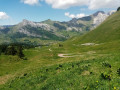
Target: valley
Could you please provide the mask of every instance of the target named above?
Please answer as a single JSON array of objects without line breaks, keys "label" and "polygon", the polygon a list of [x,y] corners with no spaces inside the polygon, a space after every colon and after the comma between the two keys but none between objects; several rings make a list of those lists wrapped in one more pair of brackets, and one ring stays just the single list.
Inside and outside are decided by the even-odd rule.
[{"label": "valley", "polygon": [[[106,19],[105,21],[93,30],[91,30],[83,35],[74,36],[64,41],[63,38],[64,37],[59,37],[58,42],[47,45],[44,45],[40,47],[28,48],[24,48],[23,50],[26,60],[22,59],[15,55],[16,56],[8,55],[4,55],[3,52],[0,56],[0,89],[3,90],[26,90],[24,89],[31,90],[119,90],[120,88],[120,24],[119,26],[120,20],[120,11],[117,11]],[[56,39],[59,35],[57,34],[55,37],[54,34],[52,39]],[[24,31],[23,33],[29,34]],[[63,41],[59,42],[59,40],[63,40]],[[51,21],[49,21],[50,23],[51,25]],[[15,27],[12,28],[16,28],[16,25]],[[32,36],[34,36],[33,33]],[[27,22],[29,21],[24,21]]]},{"label": "valley", "polygon": [[72,37],[76,36],[80,36],[87,33],[88,32],[100,25],[106,18],[114,13],[115,13],[115,11],[111,11],[107,13],[106,13],[102,11],[97,11],[97,12],[91,15],[85,17],[79,18],[73,18],[72,20],[64,22],[57,21],[53,21],[49,19],[41,22],[35,22],[24,19],[23,21],[15,25],[11,25],[1,26],[0,29],[0,44],[5,43],[9,44],[10,43],[21,43],[37,45],[47,45],[53,42],[53,43],[61,41],[64,41]]}]

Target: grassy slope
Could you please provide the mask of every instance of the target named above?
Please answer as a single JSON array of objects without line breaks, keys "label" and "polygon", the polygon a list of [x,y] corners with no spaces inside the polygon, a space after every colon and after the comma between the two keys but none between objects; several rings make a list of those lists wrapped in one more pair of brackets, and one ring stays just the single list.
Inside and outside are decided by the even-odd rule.
[{"label": "grassy slope", "polygon": [[[108,18],[104,23],[95,30],[90,32],[90,33],[80,38],[76,37],[72,38],[64,43],[63,42],[63,47],[59,47],[58,44],[56,44],[52,46],[40,48],[25,50],[24,52],[26,56],[28,59],[27,61],[17,60],[17,57],[6,56],[0,56],[0,72],[0,82],[1,86],[0,84],[1,89],[6,89],[4,90],[13,89],[19,89],[23,90],[27,88],[27,89],[31,90],[35,89],[46,90],[63,89],[88,90],[107,90],[120,89],[120,77],[117,73],[117,69],[120,68],[120,46],[120,41],[119,36],[120,32],[119,25],[118,21],[114,20],[117,18],[118,20],[120,12],[117,12],[117,13]],[[84,42],[89,42],[102,43],[98,45],[88,46],[83,46],[79,43],[86,43]],[[71,55],[75,57],[61,58],[57,56],[57,55],[61,53],[66,54],[73,54]],[[106,80],[101,77],[102,72],[108,75],[111,75],[111,80]],[[111,65],[111,68],[104,66],[103,62],[105,62]],[[91,37],[95,34],[93,33],[98,33],[100,34],[95,37],[97,38]],[[117,21],[115,22],[111,24],[112,21]],[[105,28],[109,28],[110,33],[109,31]],[[104,26],[106,23],[108,27]],[[9,59],[10,57],[15,59],[16,60],[13,59]],[[110,25],[109,25],[107,21],[109,21]],[[53,51],[49,51],[50,48]],[[100,33],[104,31],[105,33]],[[107,38],[103,38],[105,37],[109,37]],[[116,26],[111,26],[114,25]],[[3,84],[6,83],[5,85]],[[106,35],[107,32],[107,36]]]},{"label": "grassy slope", "polygon": [[89,33],[85,35],[81,38],[76,39],[76,41],[77,43],[79,39],[80,43],[93,42],[102,43],[111,41],[116,40],[120,40],[120,24],[119,26],[120,22],[120,19],[119,14],[120,16],[120,11],[118,12],[113,15],[112,15],[106,19],[103,23],[94,30]]},{"label": "grassy slope", "polygon": [[[89,53],[90,49],[87,49],[87,51],[80,51],[79,49],[75,52],[71,54],[79,55],[75,57],[65,58],[61,58],[57,57],[57,54],[62,53],[72,53],[69,51],[73,51],[71,50],[67,50],[65,46],[61,48],[56,45],[53,47],[44,47],[40,49],[36,48],[36,49],[25,50],[24,52],[28,58],[28,60],[26,61],[16,61],[7,63],[5,62],[2,63],[1,70],[2,70],[0,79],[7,84],[0,86],[5,88],[0,88],[5,90],[12,89],[19,89],[23,90],[23,89],[27,88],[30,90],[36,89],[45,90],[53,90],[58,88],[59,89],[71,89],[69,88],[75,89],[79,89],[81,90],[87,88],[92,90],[95,89],[99,88],[100,90],[103,89],[108,90],[109,88],[113,89],[115,87],[119,88],[120,82],[119,83],[120,78],[117,73],[117,69],[119,68],[120,61],[119,63],[120,56],[120,52],[116,49],[118,48],[111,48],[115,50],[115,52],[113,52],[107,53],[106,51],[110,52],[107,50],[100,51],[96,49],[96,50],[93,51],[97,53]],[[102,79],[101,77],[101,73],[108,73],[113,76],[111,81]],[[113,67],[111,68],[103,66],[102,62],[106,62],[108,63]],[[52,52],[51,52],[47,49],[51,48]],[[11,81],[7,82],[9,79]],[[6,77],[8,80],[6,81]]]}]

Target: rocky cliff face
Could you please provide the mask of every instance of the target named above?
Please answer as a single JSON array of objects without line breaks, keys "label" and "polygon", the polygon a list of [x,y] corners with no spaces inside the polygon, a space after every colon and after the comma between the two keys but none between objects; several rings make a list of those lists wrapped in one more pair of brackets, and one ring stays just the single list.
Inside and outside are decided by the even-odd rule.
[{"label": "rocky cliff face", "polygon": [[[88,31],[96,27],[102,23],[107,17],[114,13],[115,13],[115,11],[111,11],[107,13],[106,13],[102,11],[99,11],[97,12],[92,15],[87,16],[82,18],[75,18],[67,22],[52,21],[48,20],[44,22],[45,21],[41,22],[37,22],[29,21],[24,19],[23,21],[16,25],[18,30],[21,32],[23,31],[27,32],[25,29],[26,26],[29,26],[35,28],[40,28],[44,30],[51,31],[61,30],[74,31],[79,31],[77,32],[84,31]],[[2,27],[4,26],[0,27],[0,31],[2,29],[4,29],[7,27]]]},{"label": "rocky cliff face", "polygon": [[93,23],[94,27],[96,27],[102,23],[107,17],[115,13],[116,11],[113,10],[111,11],[107,13],[106,13],[102,11],[96,12],[98,13],[93,14]]},{"label": "rocky cliff face", "polygon": [[102,23],[109,15],[101,11],[99,12],[98,12],[94,14],[93,15],[93,23],[94,27],[96,27]]},{"label": "rocky cliff face", "polygon": [[50,27],[50,25],[39,22],[35,22],[29,21],[24,19],[21,23],[18,24],[19,29],[25,27],[26,26],[30,26],[36,28],[41,28],[45,30],[48,30],[49,31],[53,29],[54,28]]},{"label": "rocky cliff face", "polygon": [[107,13],[106,13],[102,11],[99,11],[97,12],[92,15],[87,16],[82,18],[77,19],[75,18],[68,22],[66,22],[67,26],[69,27],[68,30],[71,29],[76,28],[73,30],[82,31],[87,30],[87,31],[92,29],[96,27],[102,23],[106,18],[114,13],[115,13],[115,11],[111,11]]}]

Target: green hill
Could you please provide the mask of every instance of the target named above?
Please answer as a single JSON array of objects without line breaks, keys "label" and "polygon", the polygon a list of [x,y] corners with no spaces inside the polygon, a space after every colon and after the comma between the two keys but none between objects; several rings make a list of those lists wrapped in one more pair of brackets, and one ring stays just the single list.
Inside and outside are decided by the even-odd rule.
[{"label": "green hill", "polygon": [[23,51],[27,60],[23,60],[19,58],[16,56],[7,56],[3,54],[1,54],[0,59],[0,90],[26,90],[24,89],[33,90],[119,90],[120,88],[120,34],[120,24],[119,26],[120,20],[120,12],[116,12],[116,13],[109,17],[98,27],[94,30],[85,35],[81,36],[76,36],[62,43],[56,43],[53,45],[46,47],[47,46],[33,48],[29,49],[24,49]]},{"label": "green hill", "polygon": [[95,29],[91,31],[89,31],[91,32],[83,36],[76,40],[78,41],[75,42],[80,41],[80,43],[90,43],[88,42],[99,43],[110,42],[111,41],[120,40],[120,24],[119,26],[120,22],[120,11],[117,12],[109,17],[99,26]]}]

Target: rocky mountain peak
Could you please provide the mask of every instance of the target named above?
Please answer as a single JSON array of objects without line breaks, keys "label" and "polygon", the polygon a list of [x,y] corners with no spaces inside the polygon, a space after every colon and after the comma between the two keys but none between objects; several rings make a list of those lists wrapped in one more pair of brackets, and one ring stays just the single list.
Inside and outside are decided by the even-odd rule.
[{"label": "rocky mountain peak", "polygon": [[[49,30],[47,31],[54,29],[50,27],[50,25],[42,23],[43,22],[35,22],[24,19],[23,20],[22,22],[18,24],[17,28],[19,28],[19,30],[23,29],[23,27],[28,26],[36,28],[40,28],[45,30]],[[24,27],[24,29],[25,29],[25,28]]]},{"label": "rocky mountain peak", "polygon": [[98,16],[100,14],[105,14],[105,12],[103,11],[98,11],[92,15],[94,16]]},{"label": "rocky mountain peak", "polygon": [[23,22],[30,22],[26,19],[23,19],[22,23]]},{"label": "rocky mountain peak", "polygon": [[31,25],[35,23],[34,22],[24,19],[23,20],[20,24],[23,26],[27,25]]},{"label": "rocky mountain peak", "polygon": [[94,18],[93,19],[93,23],[94,27],[95,27],[101,24],[109,15],[102,11],[100,11],[96,12],[94,15],[93,13]]}]

